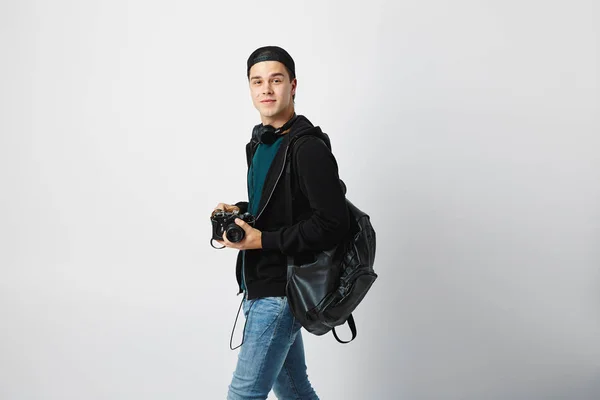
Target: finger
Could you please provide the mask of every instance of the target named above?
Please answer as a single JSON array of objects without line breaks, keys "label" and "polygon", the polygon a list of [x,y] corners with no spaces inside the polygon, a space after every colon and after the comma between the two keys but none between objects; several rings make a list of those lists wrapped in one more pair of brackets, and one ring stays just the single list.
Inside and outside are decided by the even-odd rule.
[{"label": "finger", "polygon": [[223,235],[223,245],[227,246],[228,247],[236,248],[237,247],[235,243],[229,241],[226,235],[226,232],[224,232]]},{"label": "finger", "polygon": [[224,211],[223,210],[222,204],[217,205],[215,208],[214,208],[212,213],[211,214],[212,217],[216,212]]},{"label": "finger", "polygon": [[217,209],[219,209],[223,211],[230,212],[232,207],[236,207],[225,203],[219,203],[216,208]]},{"label": "finger", "polygon": [[235,223],[243,229],[247,233],[253,228],[240,218],[236,218],[235,221]]}]

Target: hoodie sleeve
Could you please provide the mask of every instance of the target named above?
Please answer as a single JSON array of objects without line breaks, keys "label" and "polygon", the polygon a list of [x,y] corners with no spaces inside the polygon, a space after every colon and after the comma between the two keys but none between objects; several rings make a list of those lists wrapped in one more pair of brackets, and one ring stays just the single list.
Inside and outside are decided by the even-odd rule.
[{"label": "hoodie sleeve", "polygon": [[240,213],[244,213],[248,211],[248,202],[245,201],[241,201],[234,204],[236,206],[240,209]]},{"label": "hoodie sleeve", "polygon": [[289,255],[307,251],[320,251],[329,249],[340,242],[349,229],[349,217],[344,194],[339,179],[337,162],[330,150],[322,140],[313,137],[301,144],[295,149],[296,173],[300,189],[308,200],[313,213],[308,219],[287,227],[274,231],[262,231],[262,245],[264,249],[278,249],[283,253]]}]

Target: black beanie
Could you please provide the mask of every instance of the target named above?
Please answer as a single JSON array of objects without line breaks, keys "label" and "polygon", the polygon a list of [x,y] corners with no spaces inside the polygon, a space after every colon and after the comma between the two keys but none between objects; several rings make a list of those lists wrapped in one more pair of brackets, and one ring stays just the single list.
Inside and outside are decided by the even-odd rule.
[{"label": "black beanie", "polygon": [[257,49],[249,56],[247,63],[247,75],[249,79],[249,71],[254,64],[265,61],[278,61],[285,65],[290,74],[290,80],[295,79],[295,64],[292,58],[287,51],[277,46],[266,46]]}]

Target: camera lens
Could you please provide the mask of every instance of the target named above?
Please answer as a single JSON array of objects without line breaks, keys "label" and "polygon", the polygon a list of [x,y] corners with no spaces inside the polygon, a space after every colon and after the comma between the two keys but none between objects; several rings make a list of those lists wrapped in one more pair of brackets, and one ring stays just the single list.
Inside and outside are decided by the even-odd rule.
[{"label": "camera lens", "polygon": [[243,229],[235,224],[232,224],[227,227],[226,234],[226,236],[229,241],[233,243],[236,243],[241,241],[244,239],[245,233]]}]

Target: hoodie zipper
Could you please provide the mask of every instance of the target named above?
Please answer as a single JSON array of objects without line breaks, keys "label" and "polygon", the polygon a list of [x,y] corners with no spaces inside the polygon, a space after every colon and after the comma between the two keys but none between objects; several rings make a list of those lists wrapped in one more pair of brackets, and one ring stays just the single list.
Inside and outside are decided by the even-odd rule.
[{"label": "hoodie zipper", "polygon": [[[244,287],[246,291],[246,297],[248,297],[249,291],[246,281],[245,266],[246,265],[245,258],[245,254],[246,256],[245,250],[243,250],[242,257],[243,258],[242,263],[242,278]],[[255,143],[257,144],[253,145],[253,150],[257,147],[259,143]],[[238,295],[244,292],[241,289],[238,293]],[[251,153],[254,154],[254,151]]]},{"label": "hoodie zipper", "polygon": [[[291,142],[286,146],[286,150],[284,155],[283,166],[275,182],[267,200],[257,216],[256,215],[255,222],[260,217],[268,204],[282,175],[285,170],[286,166],[288,153]],[[244,286],[246,290],[246,296],[249,296],[249,289],[246,282],[245,265],[246,265],[245,260],[245,251],[243,257],[242,274],[243,278]],[[241,292],[237,294],[239,295],[241,293]]]}]

